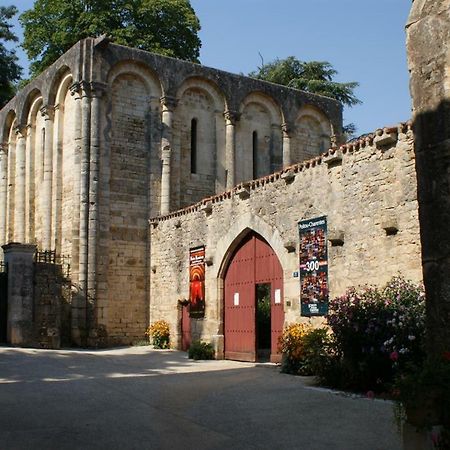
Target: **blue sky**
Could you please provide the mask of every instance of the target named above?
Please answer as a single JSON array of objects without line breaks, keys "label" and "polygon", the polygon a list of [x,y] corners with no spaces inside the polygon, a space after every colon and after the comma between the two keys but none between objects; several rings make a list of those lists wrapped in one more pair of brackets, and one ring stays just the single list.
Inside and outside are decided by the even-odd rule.
[{"label": "blue sky", "polygon": [[[200,35],[202,41],[201,62],[205,65],[236,73],[246,74],[261,65],[260,52],[266,62],[291,55],[306,61],[315,60],[328,61],[339,71],[336,81],[358,81],[360,86],[355,93],[364,103],[344,111],[345,122],[354,122],[357,126],[357,134],[366,133],[387,125],[392,125],[410,118],[410,101],[406,60],[404,27],[411,4],[409,0],[204,0],[190,0],[203,26]],[[0,0],[1,4],[15,4],[21,12],[33,6],[32,0]],[[26,66],[26,56],[19,51],[21,65]],[[20,28],[15,30],[20,35]]]}]

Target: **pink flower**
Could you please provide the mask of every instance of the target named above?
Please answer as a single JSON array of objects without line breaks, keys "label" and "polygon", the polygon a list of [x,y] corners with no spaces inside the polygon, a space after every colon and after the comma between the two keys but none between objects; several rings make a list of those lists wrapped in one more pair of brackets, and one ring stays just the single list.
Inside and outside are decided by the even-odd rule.
[{"label": "pink flower", "polygon": [[370,390],[368,392],[367,390],[366,397],[369,399],[373,400],[375,396],[374,392]]},{"label": "pink flower", "polygon": [[390,355],[390,359],[395,362],[398,360],[399,356],[398,352],[397,351],[393,351]]}]

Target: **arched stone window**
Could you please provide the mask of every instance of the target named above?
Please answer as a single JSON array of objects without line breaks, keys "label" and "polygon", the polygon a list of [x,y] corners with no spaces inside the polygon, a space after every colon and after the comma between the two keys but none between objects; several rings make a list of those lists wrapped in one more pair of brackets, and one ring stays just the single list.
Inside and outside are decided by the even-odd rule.
[{"label": "arched stone window", "polygon": [[252,138],[252,142],[253,162],[253,179],[256,179],[258,176],[258,135],[257,131],[253,131]]},{"label": "arched stone window", "polygon": [[191,134],[190,132],[191,140],[191,173],[196,174],[197,172],[197,139],[198,141],[197,132],[197,120],[198,119],[194,118],[191,121]]}]

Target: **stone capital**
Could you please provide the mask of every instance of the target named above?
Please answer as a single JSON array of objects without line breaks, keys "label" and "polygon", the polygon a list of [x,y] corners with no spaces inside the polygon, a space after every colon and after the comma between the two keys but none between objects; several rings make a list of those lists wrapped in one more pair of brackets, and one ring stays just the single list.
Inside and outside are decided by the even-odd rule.
[{"label": "stone capital", "polygon": [[53,120],[54,116],[55,109],[53,105],[44,105],[44,106],[40,108],[41,115],[43,116],[45,120]]},{"label": "stone capital", "polygon": [[290,123],[284,122],[281,126],[282,134],[283,132],[283,137],[287,138],[291,137],[294,128]]},{"label": "stone capital", "polygon": [[70,94],[73,96],[81,97],[81,84],[78,82],[74,82],[69,88]]},{"label": "stone capital", "polygon": [[15,126],[14,131],[18,139],[19,138],[26,138],[27,126],[26,124],[19,124]]},{"label": "stone capital", "polygon": [[0,156],[6,155],[8,152],[8,143],[6,142],[2,142],[4,143],[0,143]]},{"label": "stone capital", "polygon": [[107,84],[100,82],[94,81],[90,83],[90,93],[92,97],[96,97],[101,98],[105,93],[107,89]]},{"label": "stone capital", "polygon": [[224,117],[226,121],[226,125],[236,125],[236,122],[239,121],[240,117],[240,115],[238,112],[229,110],[226,110],[224,113]]},{"label": "stone capital", "polygon": [[177,106],[178,102],[178,99],[174,97],[170,96],[163,96],[160,98],[160,102],[163,109],[170,111],[174,110]]}]

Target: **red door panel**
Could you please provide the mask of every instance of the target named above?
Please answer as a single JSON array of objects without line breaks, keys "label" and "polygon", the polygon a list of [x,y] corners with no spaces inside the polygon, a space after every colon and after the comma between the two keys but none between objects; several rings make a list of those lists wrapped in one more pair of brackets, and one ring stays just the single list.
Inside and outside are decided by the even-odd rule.
[{"label": "red door panel", "polygon": [[191,344],[191,330],[190,323],[191,325],[189,314],[189,309],[190,307],[191,306],[187,305],[182,307],[181,329],[182,333],[182,350],[186,352],[189,348]]},{"label": "red door panel", "polygon": [[[225,275],[224,286],[224,324],[225,346],[225,358],[248,361],[256,361],[256,307],[255,293],[256,283],[271,283],[271,354],[270,361],[279,362],[281,358],[277,348],[278,338],[282,331],[284,321],[283,298],[283,274],[281,265],[275,253],[268,243],[261,236],[254,234],[249,234],[243,241],[233,255],[231,259]],[[238,304],[235,304],[235,294],[238,294]],[[276,295],[278,295],[279,303],[276,303]],[[279,289],[279,295],[275,293]]]}]

